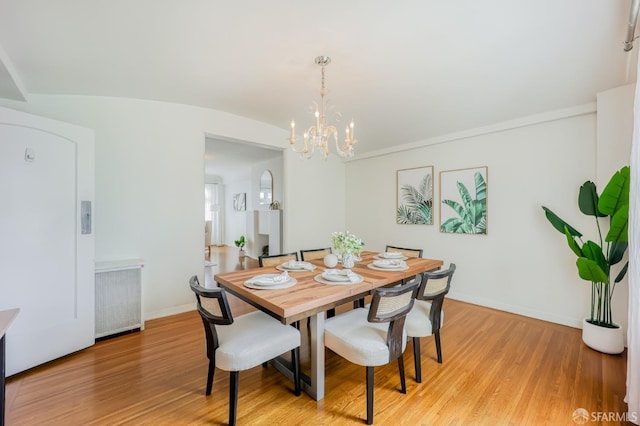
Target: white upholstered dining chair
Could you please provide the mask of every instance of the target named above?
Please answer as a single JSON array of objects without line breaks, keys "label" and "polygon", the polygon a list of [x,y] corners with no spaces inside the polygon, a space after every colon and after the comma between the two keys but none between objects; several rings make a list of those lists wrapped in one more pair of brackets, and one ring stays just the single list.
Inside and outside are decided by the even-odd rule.
[{"label": "white upholstered dining chair", "polygon": [[416,375],[416,382],[421,383],[420,338],[429,336],[433,334],[435,339],[438,363],[442,363],[442,356],[440,336],[440,331],[444,322],[444,313],[442,310],[444,299],[450,288],[452,278],[457,266],[452,262],[447,270],[422,273],[422,280],[418,289],[414,306],[407,316],[405,326],[407,335],[413,339],[414,359],[414,363]]},{"label": "white upholstered dining chair", "polygon": [[401,383],[401,392],[406,394],[406,385],[404,371],[404,364],[402,355],[406,346],[406,334],[404,330],[405,317],[412,307],[418,283],[410,283],[399,287],[374,289],[370,309],[362,308],[355,309],[326,320],[325,327],[325,346],[349,361],[356,364],[366,366],[367,424],[373,424],[374,386],[374,367],[387,364],[397,359]]},{"label": "white upholstered dining chair", "polygon": [[301,341],[300,332],[292,326],[282,324],[261,311],[253,312],[234,318],[231,313],[224,290],[220,288],[205,288],[200,286],[196,275],[188,281],[197,301],[197,309],[202,319],[205,331],[207,356],[209,360],[206,395],[211,395],[215,367],[230,372],[229,415],[229,425],[236,425],[239,371],[246,370],[262,364],[286,352],[291,351],[294,379],[294,391],[296,396],[300,395],[300,382],[299,349]]}]

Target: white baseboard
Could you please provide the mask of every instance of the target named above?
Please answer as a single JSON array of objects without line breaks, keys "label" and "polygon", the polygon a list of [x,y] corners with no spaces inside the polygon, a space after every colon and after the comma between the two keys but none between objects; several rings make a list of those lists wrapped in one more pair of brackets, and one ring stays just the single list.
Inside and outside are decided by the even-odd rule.
[{"label": "white baseboard", "polygon": [[144,312],[145,321],[150,320],[156,319],[164,317],[178,314],[195,310],[195,304],[193,303],[177,306],[157,311],[149,312]]},{"label": "white baseboard", "polygon": [[556,315],[551,313],[537,310],[524,308],[520,306],[500,303],[494,300],[458,293],[451,292],[446,296],[452,299],[477,305],[499,310],[528,317],[542,320],[558,324],[580,329],[582,328],[582,319],[578,319],[574,318]]}]

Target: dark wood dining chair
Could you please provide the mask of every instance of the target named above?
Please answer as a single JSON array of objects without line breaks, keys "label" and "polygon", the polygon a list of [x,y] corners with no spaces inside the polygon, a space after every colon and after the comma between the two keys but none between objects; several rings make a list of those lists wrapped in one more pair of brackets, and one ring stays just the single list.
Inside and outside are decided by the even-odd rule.
[{"label": "dark wood dining chair", "polygon": [[306,261],[319,259],[323,259],[327,255],[332,253],[332,247],[328,247],[326,248],[313,249],[305,250],[300,250],[300,257],[302,261]]},{"label": "dark wood dining chair", "polygon": [[266,362],[290,350],[294,379],[294,392],[296,396],[300,395],[300,374],[299,349],[301,341],[300,332],[293,327],[281,323],[261,311],[257,311],[233,318],[224,289],[218,288],[205,288],[200,286],[197,276],[192,276],[189,281],[191,290],[195,293],[198,311],[203,321],[206,341],[206,350],[209,361],[206,390],[206,395],[210,395],[212,390],[215,367],[230,372],[229,411],[229,425],[236,425],[239,376],[239,371],[250,369]]},{"label": "dark wood dining chair", "polygon": [[[402,253],[405,257],[410,258],[423,258],[423,249],[418,249],[398,247],[396,246],[386,245],[385,252],[395,252]],[[421,282],[422,276],[419,274],[413,277],[403,279],[402,283],[414,282],[418,283]]]},{"label": "dark wood dining chair", "polygon": [[404,370],[404,364],[402,355],[406,347],[406,334],[404,330],[404,325],[406,316],[413,306],[417,283],[410,283],[399,287],[385,288],[377,288],[373,290],[372,301],[369,309],[362,308],[354,309],[327,320],[325,324],[325,346],[349,361],[356,364],[366,366],[367,424],[372,424],[374,416],[373,410],[374,402],[374,367],[387,364],[397,359],[401,384],[401,392],[406,394],[406,384]]},{"label": "dark wood dining chair", "polygon": [[397,247],[397,246],[386,245],[385,252],[398,252],[409,258],[422,258],[423,256],[423,249],[417,249]]},{"label": "dark wood dining chair", "polygon": [[442,308],[445,296],[449,291],[453,275],[456,269],[456,265],[452,262],[448,269],[434,272],[423,272],[422,279],[416,295],[416,300],[412,309],[407,316],[405,327],[408,337],[411,337],[413,341],[414,357],[414,362],[416,374],[416,382],[421,383],[421,371],[420,338],[429,336],[433,334],[435,339],[437,356],[438,363],[442,363],[442,356],[440,336],[440,329],[442,328],[444,320],[444,314]]},{"label": "dark wood dining chair", "polygon": [[273,255],[263,255],[258,258],[260,267],[268,267],[272,266],[274,267],[279,265],[290,260],[299,260],[297,251],[296,252],[281,254]]}]

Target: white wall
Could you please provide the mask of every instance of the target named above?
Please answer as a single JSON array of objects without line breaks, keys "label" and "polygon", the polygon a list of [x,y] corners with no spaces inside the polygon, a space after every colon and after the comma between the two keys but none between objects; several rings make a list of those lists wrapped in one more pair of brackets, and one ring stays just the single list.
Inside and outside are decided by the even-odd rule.
[{"label": "white wall", "polygon": [[[597,178],[595,105],[588,105],[411,144],[414,149],[378,156],[356,155],[356,161],[344,163],[333,154],[326,162],[318,158],[302,160],[288,150],[284,150],[282,195],[274,194],[282,204],[285,227],[283,251],[329,246],[332,231],[347,229],[364,239],[368,250],[381,250],[386,243],[424,248],[426,256],[457,262],[459,268],[450,297],[569,325],[577,326],[588,309],[588,286],[576,276],[573,255],[545,219],[540,205],[550,206],[578,228],[591,229],[592,223],[567,202],[584,180]],[[284,148],[287,130],[213,110],[159,102],[97,97],[31,95],[28,103],[0,100],[6,106],[95,129],[96,165],[95,233],[97,261],[142,257],[146,263],[143,271],[145,319],[149,319],[193,308],[193,301],[186,281],[191,274],[203,274],[202,237],[205,133]],[[435,165],[435,202],[439,203],[439,171],[488,165],[488,236],[441,235],[437,226],[395,225],[395,170],[426,165]],[[613,95],[607,109],[624,102]],[[613,319],[618,320],[627,313],[618,311]]]},{"label": "white wall", "polygon": [[[251,211],[252,199],[251,175],[248,175],[243,178],[229,183],[225,183],[224,187],[225,197],[225,237],[224,244],[228,246],[235,247],[234,241],[238,239],[241,235],[247,235],[246,220],[247,211]],[[237,211],[234,209],[233,198],[236,193],[246,193],[246,209],[243,211]]]},{"label": "white wall", "polygon": [[205,134],[211,134],[284,148],[287,131],[275,127],[222,112],[175,104],[129,99],[74,96],[30,95],[28,103],[0,100],[2,104],[8,107],[80,125],[95,130],[96,179],[95,226],[96,260],[101,261],[134,258],[144,258],[143,281],[143,300],[146,320],[193,308],[193,296],[186,283],[190,275],[204,273],[202,253],[204,199],[203,195]]},{"label": "white wall", "polygon": [[[413,144],[414,149],[348,162],[346,174],[347,186],[346,221],[348,228],[365,240],[367,250],[382,250],[386,244],[425,249],[425,256],[456,263],[458,267],[450,294],[452,298],[572,326],[579,327],[589,308],[590,285],[578,278],[575,268],[575,256],[566,245],[566,241],[546,220],[541,205],[547,206],[576,227],[586,233],[593,228],[593,220],[580,214],[575,203],[566,201],[576,199],[579,186],[586,180],[595,180],[597,175],[596,158],[597,138],[595,104],[540,115]],[[439,171],[488,166],[488,234],[484,236],[445,234],[439,232],[440,195],[439,190]],[[434,165],[434,226],[395,224],[396,170],[429,165]],[[614,315],[615,320],[626,324],[626,309],[621,309]],[[622,145],[630,146],[630,138]]]},{"label": "white wall", "polygon": [[300,250],[327,247],[331,245],[331,233],[337,231],[345,229],[346,189],[353,185],[350,181],[345,182],[345,165],[340,158],[332,154],[326,161],[319,158],[304,160],[292,152],[287,150],[284,157],[284,169],[285,191],[282,205],[283,211],[284,233],[283,252],[290,252]]}]

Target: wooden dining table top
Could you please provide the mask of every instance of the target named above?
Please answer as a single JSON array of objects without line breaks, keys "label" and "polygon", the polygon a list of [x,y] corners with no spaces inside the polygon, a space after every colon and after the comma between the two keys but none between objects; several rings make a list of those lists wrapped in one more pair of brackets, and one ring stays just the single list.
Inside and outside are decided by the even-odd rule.
[{"label": "wooden dining table top", "polygon": [[324,266],[323,259],[308,261],[316,266],[316,270],[289,271],[289,275],[298,281],[293,287],[279,289],[253,289],[245,286],[244,282],[258,275],[281,273],[276,267],[266,267],[216,274],[214,279],[220,287],[271,315],[287,325],[344,303],[361,298],[375,288],[391,285],[426,271],[436,270],[444,264],[441,260],[421,258],[410,258],[405,260],[408,270],[382,270],[372,269],[368,266],[374,261],[379,253],[367,251],[361,254],[361,259],[351,270],[364,278],[361,283],[343,283],[331,285],[316,281],[314,277],[324,272],[328,268]]}]

